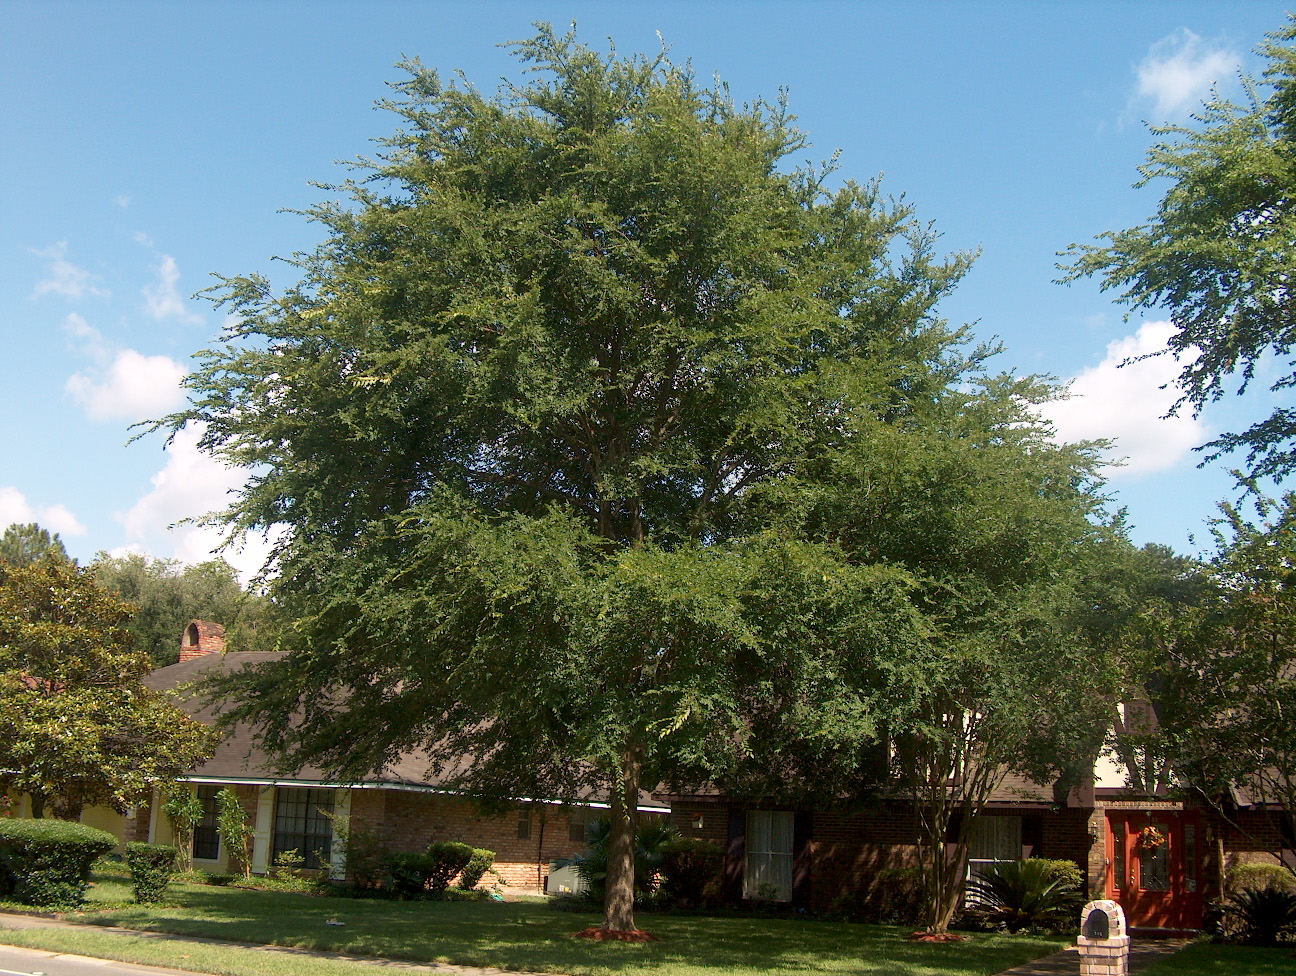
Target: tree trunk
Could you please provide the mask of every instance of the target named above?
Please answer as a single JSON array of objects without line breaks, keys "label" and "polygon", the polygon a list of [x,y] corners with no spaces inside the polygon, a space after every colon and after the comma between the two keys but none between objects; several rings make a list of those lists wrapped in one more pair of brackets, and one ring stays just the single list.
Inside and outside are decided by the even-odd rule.
[{"label": "tree trunk", "polygon": [[603,929],[612,932],[630,932],[636,929],[633,911],[634,893],[634,848],[638,814],[637,808],[642,758],[640,750],[632,745],[625,750],[620,780],[613,789],[610,806],[611,829],[609,837]]},{"label": "tree trunk", "polygon": [[58,819],[76,822],[79,820],[85,804],[77,798],[62,798],[55,796],[51,805],[53,814]]},{"label": "tree trunk", "polygon": [[43,794],[33,792],[30,794],[31,812],[32,819],[43,819],[46,801]]}]

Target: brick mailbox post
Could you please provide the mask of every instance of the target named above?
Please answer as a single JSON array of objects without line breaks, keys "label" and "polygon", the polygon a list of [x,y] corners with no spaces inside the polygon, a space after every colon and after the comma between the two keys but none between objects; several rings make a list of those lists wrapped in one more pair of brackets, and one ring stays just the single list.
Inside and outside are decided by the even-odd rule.
[{"label": "brick mailbox post", "polygon": [[1085,905],[1081,914],[1082,931],[1078,941],[1081,976],[1127,976],[1130,937],[1127,933],[1126,921],[1122,908],[1113,900],[1096,900]]}]

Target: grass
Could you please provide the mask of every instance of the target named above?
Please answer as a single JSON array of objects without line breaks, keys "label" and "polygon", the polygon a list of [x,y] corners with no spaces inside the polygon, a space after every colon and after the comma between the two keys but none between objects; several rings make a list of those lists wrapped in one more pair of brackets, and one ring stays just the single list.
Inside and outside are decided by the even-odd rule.
[{"label": "grass", "polygon": [[994,973],[1059,949],[1069,939],[978,934],[963,943],[925,944],[907,942],[904,929],[815,919],[644,915],[638,921],[661,939],[649,944],[599,943],[569,938],[571,933],[598,921],[594,914],[555,912],[537,903],[397,902],[328,898],[181,883],[173,885],[161,907],[131,904],[129,886],[121,877],[99,877],[82,912],[68,914],[67,920],[85,924],[87,929],[0,931],[0,942],[236,976],[305,976],[354,974],[357,963],[93,931],[95,925],[113,925],[149,932],[247,942],[418,962],[447,962],[463,965],[588,976],[953,976]]},{"label": "grass", "polygon": [[1144,971],[1144,976],[1290,976],[1296,969],[1296,947],[1264,948],[1204,943],[1190,945],[1173,956],[1158,962]]}]

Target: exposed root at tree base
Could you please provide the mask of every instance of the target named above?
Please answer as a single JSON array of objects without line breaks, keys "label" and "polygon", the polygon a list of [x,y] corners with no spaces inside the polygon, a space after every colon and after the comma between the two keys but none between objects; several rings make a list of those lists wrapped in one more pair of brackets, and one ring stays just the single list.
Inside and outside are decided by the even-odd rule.
[{"label": "exposed root at tree base", "polygon": [[603,929],[597,926],[592,926],[571,935],[575,938],[580,938],[598,941],[616,941],[638,943],[657,941],[658,937],[643,930],[616,931]]},{"label": "exposed root at tree base", "polygon": [[922,931],[914,931],[907,937],[911,941],[927,943],[940,943],[965,941],[967,937],[963,935],[950,932],[938,933],[934,933]]}]

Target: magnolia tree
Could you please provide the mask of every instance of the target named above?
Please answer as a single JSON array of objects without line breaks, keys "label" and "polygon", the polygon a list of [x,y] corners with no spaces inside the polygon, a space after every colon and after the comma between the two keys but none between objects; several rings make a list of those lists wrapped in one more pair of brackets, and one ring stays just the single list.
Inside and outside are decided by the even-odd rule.
[{"label": "magnolia tree", "polygon": [[167,695],[148,689],[140,681],[152,668],[148,656],[130,649],[126,627],[132,607],[96,586],[89,571],[64,561],[48,560],[26,566],[0,565],[0,769],[6,788],[31,796],[33,815],[40,818],[48,810],[60,818],[77,819],[84,805],[98,804],[121,810],[145,797],[154,784],[168,781],[210,757],[216,741],[214,733],[182,712]]}]

